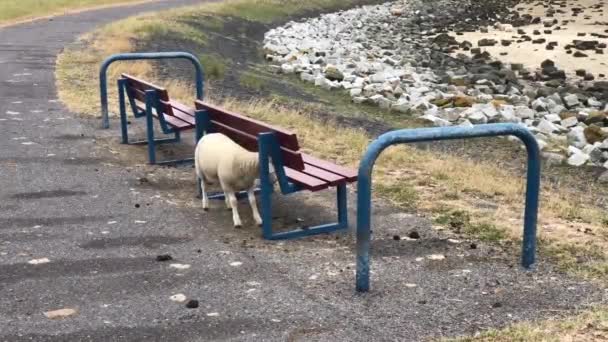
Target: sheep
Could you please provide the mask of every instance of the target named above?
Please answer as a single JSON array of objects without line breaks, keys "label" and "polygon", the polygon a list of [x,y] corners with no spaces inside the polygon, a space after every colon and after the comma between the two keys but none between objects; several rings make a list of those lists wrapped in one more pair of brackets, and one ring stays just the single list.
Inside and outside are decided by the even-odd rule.
[{"label": "sheep", "polygon": [[[205,184],[215,184],[219,183],[225,195],[227,209],[232,210],[234,228],[243,227],[237,208],[236,192],[247,191],[249,203],[252,209],[254,219],[259,227],[263,224],[257,206],[254,191],[255,180],[259,178],[259,153],[249,152],[222,133],[212,133],[204,136],[198,141],[195,151],[195,168],[197,179],[201,189],[203,210],[207,211],[209,207],[209,201],[205,189]],[[274,169],[271,163],[269,167],[271,175],[271,181],[274,181]]]}]

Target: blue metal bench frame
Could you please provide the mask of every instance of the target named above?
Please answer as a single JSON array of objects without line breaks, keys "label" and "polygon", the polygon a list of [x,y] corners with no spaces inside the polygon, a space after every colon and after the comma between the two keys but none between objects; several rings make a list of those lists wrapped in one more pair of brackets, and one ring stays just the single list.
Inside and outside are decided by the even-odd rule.
[{"label": "blue metal bench frame", "polygon": [[[129,93],[127,85],[128,80],[121,78],[117,81],[119,90],[119,102],[122,142],[123,144],[138,145],[148,145],[148,158],[150,164],[175,164],[187,162],[192,162],[193,158],[157,162],[156,157],[156,144],[181,142],[181,138],[180,131],[173,129],[166,121],[163,115],[157,115],[156,119],[158,119],[162,133],[167,134],[173,134],[174,138],[169,138],[155,139],[154,128],[154,112],[159,113],[163,112],[161,105],[159,93],[155,90],[147,90],[145,93],[145,110],[139,110],[136,105],[133,95]],[[129,142],[128,133],[128,124],[126,98],[128,98],[129,104],[135,118],[146,117],[146,140]]]},{"label": "blue metal bench frame", "polygon": [[516,124],[489,124],[470,127],[451,127],[399,130],[386,133],[370,144],[360,163],[358,178],[357,242],[357,255],[356,288],[358,292],[369,292],[370,274],[371,206],[371,174],[376,160],[383,151],[391,145],[418,142],[512,135],[518,137],[526,146],[528,157],[527,182],[522,250],[522,266],[527,269],[535,263],[536,231],[539,193],[540,189],[540,153],[538,143],[528,129]]},{"label": "blue metal bench frame", "polygon": [[[270,169],[269,165],[272,162],[282,195],[288,195],[305,189],[291,182],[290,182],[284,171],[283,163],[278,140],[273,132],[258,134],[258,141],[260,164],[260,192],[262,227],[262,233],[264,238],[268,240],[279,240],[290,239],[332,232],[348,228],[347,194],[346,183],[337,184],[337,222],[329,223],[306,228],[299,228],[289,231],[274,233],[272,226],[272,202],[273,184],[271,180]],[[205,133],[212,133],[210,118],[206,110],[199,110],[195,112],[196,124],[196,130],[197,142]],[[208,197],[211,199],[224,199],[224,194],[218,194]],[[240,196],[244,197],[247,193],[241,193]],[[200,195],[200,183],[198,187]],[[198,178],[197,182],[202,181]]]},{"label": "blue metal bench frame", "polygon": [[204,96],[204,75],[203,68],[198,58],[191,54],[186,52],[154,52],[150,53],[128,53],[116,54],[109,57],[101,64],[99,75],[99,80],[102,122],[102,128],[106,129],[109,128],[109,123],[107,91],[107,70],[113,63],[118,61],[141,60],[179,59],[185,59],[191,61],[195,69],[195,82],[197,99],[202,100]]}]

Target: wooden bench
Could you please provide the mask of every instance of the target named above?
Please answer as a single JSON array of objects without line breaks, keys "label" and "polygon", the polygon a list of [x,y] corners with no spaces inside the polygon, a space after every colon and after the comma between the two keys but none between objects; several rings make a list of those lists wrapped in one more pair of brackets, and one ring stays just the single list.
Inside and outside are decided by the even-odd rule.
[{"label": "wooden bench", "polygon": [[[347,193],[346,184],[357,181],[357,172],[311,156],[300,151],[300,147],[296,134],[264,123],[201,101],[195,101],[196,111],[195,115],[198,138],[205,134],[215,132],[223,133],[248,150],[258,152],[260,156],[260,194],[263,237],[267,239],[285,239],[330,232],[348,227],[347,210]],[[274,233],[272,226],[272,196],[273,186],[270,178],[269,169],[270,161],[273,164],[281,193],[285,195],[304,190],[315,192],[333,187],[337,187],[337,203],[338,221],[313,227],[295,229],[287,232]]]},{"label": "wooden bench", "polygon": [[[127,74],[122,74],[118,81],[122,142],[124,144],[147,144],[148,148],[149,161],[152,165],[157,163],[156,156],[156,144],[178,142],[181,140],[180,133],[186,130],[190,130],[195,128],[195,113],[194,109],[171,99],[166,89]],[[146,117],[147,133],[147,138],[145,141],[129,142],[128,133],[127,105],[126,102],[127,98],[133,114],[135,118]],[[162,139],[154,139],[154,120],[158,120],[162,133],[167,134],[173,134],[174,138]],[[170,163],[177,163],[187,161],[192,161],[192,157],[187,159],[158,162],[159,164]]]}]

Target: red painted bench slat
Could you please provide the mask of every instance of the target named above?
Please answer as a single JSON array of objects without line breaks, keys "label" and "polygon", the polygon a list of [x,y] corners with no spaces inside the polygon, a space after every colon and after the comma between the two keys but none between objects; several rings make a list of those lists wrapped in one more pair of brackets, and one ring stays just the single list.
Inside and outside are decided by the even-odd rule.
[{"label": "red painted bench slat", "polygon": [[301,172],[287,167],[284,168],[287,177],[293,182],[311,191],[317,191],[325,189],[329,187],[330,183],[324,181]]},{"label": "red painted bench slat", "polygon": [[304,153],[302,153],[302,157],[305,163],[308,164],[313,165],[324,170],[337,174],[344,176],[348,182],[353,182],[357,180],[358,174],[356,170],[351,169],[337,165],[327,161],[319,159]]},{"label": "red painted bench slat", "polygon": [[251,135],[256,136],[261,133],[268,132],[274,132],[276,135],[280,145],[292,150],[296,151],[300,149],[297,139],[296,134],[280,128],[272,126],[236,113],[230,112],[226,110],[201,101],[196,101],[195,105],[198,110],[207,110],[212,120],[219,122],[231,127],[238,127],[239,130],[249,133]]},{"label": "red painted bench slat", "polygon": [[305,168],[301,171],[304,173],[320,179],[326,181],[332,185],[336,185],[340,183],[346,182],[346,178],[344,176],[335,174],[325,170],[316,167],[309,164],[305,164]]},{"label": "red painted bench slat", "polygon": [[[254,152],[258,152],[258,142],[257,137],[248,133],[222,123],[211,120],[211,123],[214,130],[227,136],[248,150]],[[301,152],[293,151],[285,147],[281,147],[282,157],[284,165],[294,169],[301,170],[305,167],[302,159]]]},{"label": "red painted bench slat", "polygon": [[[189,123],[180,119],[176,117],[165,114],[163,114],[164,118],[165,121],[174,128],[179,130],[183,130],[190,129],[194,127],[194,123]],[[140,106],[142,105],[137,105],[137,108],[141,110],[145,111],[145,107]],[[153,116],[157,118],[158,118],[158,114],[154,109],[153,111]]]}]

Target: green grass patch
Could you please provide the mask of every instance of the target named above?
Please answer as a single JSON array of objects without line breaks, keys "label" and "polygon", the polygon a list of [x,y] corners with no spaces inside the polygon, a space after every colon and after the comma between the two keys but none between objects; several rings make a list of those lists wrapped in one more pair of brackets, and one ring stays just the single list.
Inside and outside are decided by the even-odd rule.
[{"label": "green grass patch", "polygon": [[239,82],[242,86],[253,90],[260,91],[265,89],[267,85],[267,81],[264,77],[257,74],[253,72],[247,72],[243,72],[240,76]]},{"label": "green grass patch", "polygon": [[478,238],[483,241],[497,242],[506,239],[507,237],[504,231],[500,229],[493,224],[488,222],[475,222],[471,219],[471,215],[467,212],[463,210],[452,210],[454,211],[449,211],[438,216],[435,220],[436,223],[445,226],[458,233],[464,233]]},{"label": "green grass patch", "polygon": [[403,182],[399,182],[393,184],[377,183],[374,190],[381,196],[387,198],[399,206],[403,208],[410,209],[415,209],[419,197],[414,187],[410,185]]},{"label": "green grass patch", "polygon": [[209,12],[221,15],[239,17],[247,20],[265,23],[270,23],[280,19],[310,11],[330,10],[349,7],[360,2],[356,0],[309,0],[305,1],[295,0],[236,0],[232,1],[227,1],[216,6],[212,5],[206,7]]},{"label": "green grass patch", "polygon": [[200,60],[203,66],[206,78],[211,79],[220,80],[224,78],[228,67],[230,62],[224,58],[218,55],[212,54],[204,54],[199,56],[199,60]]},{"label": "green grass patch", "polygon": [[0,25],[11,21],[39,17],[48,15],[59,14],[68,10],[80,9],[88,7],[98,6],[141,1],[142,0],[0,0]]}]

